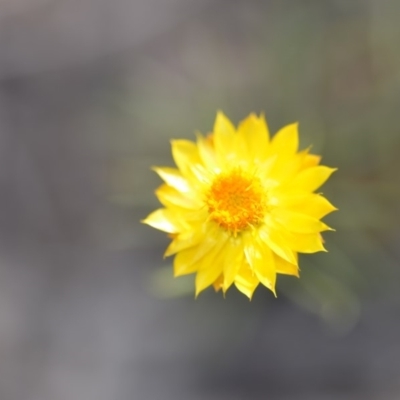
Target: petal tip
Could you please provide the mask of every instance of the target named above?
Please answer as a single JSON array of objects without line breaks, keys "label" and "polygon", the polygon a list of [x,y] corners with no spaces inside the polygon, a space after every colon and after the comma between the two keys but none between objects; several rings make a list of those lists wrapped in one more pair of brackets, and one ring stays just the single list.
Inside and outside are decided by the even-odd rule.
[{"label": "petal tip", "polygon": [[148,226],[152,227],[151,223],[149,223],[148,217],[145,218],[140,220],[140,223]]},{"label": "petal tip", "polygon": [[249,302],[251,302],[254,294],[254,291],[250,293],[242,293],[248,298]]},{"label": "petal tip", "polygon": [[199,289],[201,290],[196,289],[195,294],[195,300],[197,300],[200,294],[204,289]]},{"label": "petal tip", "polygon": [[226,119],[227,117],[223,111],[219,109],[218,108],[216,115],[216,120],[221,119],[221,118]]}]

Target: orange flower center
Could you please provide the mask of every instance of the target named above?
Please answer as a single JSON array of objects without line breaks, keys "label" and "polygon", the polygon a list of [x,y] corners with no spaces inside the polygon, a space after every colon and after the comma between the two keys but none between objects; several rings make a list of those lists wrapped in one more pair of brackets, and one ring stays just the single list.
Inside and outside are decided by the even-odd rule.
[{"label": "orange flower center", "polygon": [[259,178],[252,175],[245,174],[241,169],[235,169],[227,173],[223,173],[217,176],[214,180],[206,195],[206,203],[211,219],[227,230],[231,232],[235,235],[249,227],[258,225],[262,220],[267,210],[266,193],[262,186]]}]

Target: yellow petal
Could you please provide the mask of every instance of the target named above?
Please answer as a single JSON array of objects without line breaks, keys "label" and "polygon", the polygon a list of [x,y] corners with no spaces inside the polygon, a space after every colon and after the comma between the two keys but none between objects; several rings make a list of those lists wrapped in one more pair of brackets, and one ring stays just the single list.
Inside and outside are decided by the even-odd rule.
[{"label": "yellow petal", "polygon": [[[173,261],[174,277],[182,276],[196,272],[198,268],[198,264],[195,262],[193,262],[193,257],[198,254],[199,250],[200,244],[198,246],[192,247],[181,251],[177,253]],[[202,247],[202,251],[205,253],[211,249]]]},{"label": "yellow petal", "polygon": [[259,279],[256,276],[251,270],[247,263],[243,262],[235,279],[235,285],[239,291],[245,295],[251,300],[253,294],[259,283]]},{"label": "yellow petal", "polygon": [[297,151],[299,142],[298,137],[298,123],[294,123],[284,127],[275,134],[271,142],[271,147],[270,151],[274,154],[278,154],[283,157],[294,155]]},{"label": "yellow petal", "polygon": [[213,134],[214,132],[214,139],[215,147],[219,147],[218,146],[217,142],[221,140],[223,141],[227,140],[229,142],[232,140],[234,135],[235,135],[236,131],[234,126],[227,116],[222,112],[218,111],[214,125]]},{"label": "yellow petal", "polygon": [[269,246],[272,251],[290,263],[297,264],[296,258],[293,252],[288,245],[280,232],[280,229],[275,228],[272,226],[262,226],[259,230],[260,239]]},{"label": "yellow petal", "polygon": [[217,115],[214,126],[213,134],[213,139],[215,147],[217,159],[220,165],[225,165],[228,161],[232,161],[235,156],[234,147],[234,140],[236,132],[235,128],[231,122],[222,112],[218,112]]},{"label": "yellow petal", "polygon": [[286,181],[293,178],[300,170],[304,159],[307,155],[308,150],[305,150],[288,158],[282,157],[277,157],[277,158],[269,174],[270,178],[275,180],[282,184]]},{"label": "yellow petal", "polygon": [[299,278],[299,270],[298,265],[293,264],[288,262],[275,254],[274,256],[275,262],[276,273],[295,276]]},{"label": "yellow petal", "polygon": [[198,163],[190,166],[188,174],[187,174],[191,181],[193,187],[198,191],[202,191],[211,184],[214,176],[213,172],[217,171],[211,171],[202,165]]},{"label": "yellow petal", "polygon": [[291,188],[300,190],[313,192],[321,186],[330,176],[338,168],[331,168],[324,166],[316,166],[301,171],[298,174],[290,184]]},{"label": "yellow petal", "polygon": [[304,169],[316,166],[318,165],[321,159],[321,156],[312,154],[308,154],[303,161],[302,167],[300,168]]},{"label": "yellow petal", "polygon": [[312,234],[294,234],[286,236],[286,240],[291,249],[297,252],[302,253],[313,253],[321,251],[327,252],[323,245],[322,236],[318,233],[314,233]]},{"label": "yellow petal", "polygon": [[177,233],[181,231],[187,227],[185,223],[174,213],[168,209],[162,208],[153,212],[148,216],[142,222],[155,228],[168,233]]},{"label": "yellow petal", "polygon": [[280,187],[276,187],[269,191],[269,202],[271,206],[285,208],[295,207],[299,204],[303,203],[307,200],[309,196],[314,194],[304,191],[296,190],[289,190],[285,188]]},{"label": "yellow petal", "polygon": [[242,265],[243,261],[243,247],[242,243],[238,240],[234,238],[230,238],[230,239],[226,246],[225,250],[226,256],[224,261],[224,265],[223,269],[224,273],[223,289],[225,293],[233,283],[241,265]]},{"label": "yellow petal", "polygon": [[247,236],[244,250],[246,259],[251,268],[261,283],[273,292],[276,297],[275,287],[276,277],[275,265],[273,254],[269,247],[265,244],[261,245],[248,235]]},{"label": "yellow petal", "polygon": [[172,154],[176,165],[183,175],[187,176],[187,175],[191,176],[191,167],[197,164],[201,164],[202,162],[199,155],[198,148],[194,142],[187,140],[171,140]]},{"label": "yellow petal", "polygon": [[238,136],[242,138],[243,142],[247,149],[248,155],[252,160],[263,160],[266,156],[267,152],[267,148],[269,140],[269,134],[267,125],[265,120],[263,116],[258,117],[254,114],[252,114],[244,120],[239,124],[238,131]]},{"label": "yellow petal", "polygon": [[179,191],[173,187],[166,184],[162,184],[156,191],[156,195],[159,200],[165,207],[176,206],[189,209],[197,209],[202,206],[202,202],[197,198],[193,196],[190,197]]},{"label": "yellow petal", "polygon": [[199,243],[199,244],[181,251],[176,254],[174,261],[174,276],[178,276],[187,274],[193,272],[192,267],[196,270],[199,268],[198,262],[200,262],[207,254],[211,252],[220,245],[226,241],[226,234],[217,229],[206,229],[203,239]]},{"label": "yellow petal", "polygon": [[264,160],[261,161],[257,164],[253,164],[254,170],[253,168],[253,173],[257,174],[262,181],[263,185],[266,189],[271,190],[271,188],[278,187],[279,183],[276,179],[272,179],[271,172],[275,165],[277,161],[277,155],[269,156]]},{"label": "yellow petal", "polygon": [[212,172],[216,172],[216,173],[220,172],[220,169],[216,155],[215,150],[213,143],[213,139],[208,138],[204,138],[201,134],[197,134],[197,143],[199,154],[202,160],[204,165]]},{"label": "yellow petal", "polygon": [[320,195],[316,194],[311,194],[305,198],[300,202],[291,206],[291,207],[299,212],[299,213],[306,214],[318,219],[322,218],[328,214],[338,209],[332,205],[326,198]]},{"label": "yellow petal", "polygon": [[191,189],[189,184],[187,180],[183,176],[181,172],[177,168],[161,167],[154,167],[153,170],[163,179],[165,183],[181,192],[188,193]]},{"label": "yellow petal", "polygon": [[[199,294],[213,284],[217,280],[220,275],[222,271],[222,266],[217,264],[212,268],[205,268],[197,271],[195,281],[195,297],[197,298]],[[210,257],[210,262],[214,262],[213,261]]]},{"label": "yellow petal", "polygon": [[227,235],[219,241],[210,252],[200,259],[198,263],[199,265],[196,276],[195,281],[196,291],[195,293],[196,297],[204,290],[213,284],[223,272],[223,263],[225,255],[224,248],[228,237]]},{"label": "yellow petal", "polygon": [[288,209],[277,208],[272,211],[272,215],[276,222],[280,224],[289,231],[293,232],[302,233],[315,233],[327,230],[333,230],[318,219],[302,214],[292,211]]},{"label": "yellow petal", "polygon": [[222,289],[223,285],[224,277],[222,273],[213,284],[213,286],[216,292],[220,291]]},{"label": "yellow petal", "polygon": [[197,229],[193,228],[192,230],[178,234],[170,244],[164,253],[164,257],[168,257],[181,251],[195,246],[205,239],[207,229],[200,229],[202,228]]}]

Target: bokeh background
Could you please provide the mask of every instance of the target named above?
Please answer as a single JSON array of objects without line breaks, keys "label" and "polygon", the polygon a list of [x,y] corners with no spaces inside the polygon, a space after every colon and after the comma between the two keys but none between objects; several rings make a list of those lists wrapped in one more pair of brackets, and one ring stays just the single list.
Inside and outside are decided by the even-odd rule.
[{"label": "bokeh background", "polygon": [[[400,136],[399,125],[400,93],[400,1],[389,0],[1,0],[0,5],[0,399],[5,400],[238,400],[245,399],[322,400],[363,399],[396,400],[400,398]],[[302,145],[324,156],[324,164],[340,167],[322,191],[341,210],[325,220],[338,231],[326,234],[328,253],[301,258],[302,279],[283,277],[278,280],[278,300],[260,287],[251,302],[231,288],[226,299],[210,290],[193,300],[193,278],[173,280],[169,261],[161,258],[168,241],[163,234],[138,223],[158,204],[152,192],[161,182],[149,168],[153,165],[172,165],[169,144],[170,138],[194,138],[194,131],[209,132],[217,109],[223,109],[236,123],[252,112],[265,112],[272,132],[285,124],[299,120]]]}]

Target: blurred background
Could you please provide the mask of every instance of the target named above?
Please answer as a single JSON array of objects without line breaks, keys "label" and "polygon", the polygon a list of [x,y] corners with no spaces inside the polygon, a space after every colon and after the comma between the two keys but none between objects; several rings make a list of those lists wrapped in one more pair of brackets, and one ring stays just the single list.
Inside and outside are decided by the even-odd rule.
[{"label": "blurred background", "polygon": [[[285,400],[400,399],[400,167],[399,96],[400,78],[400,2],[391,0],[1,0],[0,9],[0,400],[202,400],[281,399]],[[272,132],[283,125],[299,120],[302,148],[313,145],[313,152],[323,155],[325,165],[340,167],[322,191],[341,210],[325,220],[338,231],[324,235],[329,252],[301,258],[302,278],[279,277],[277,300],[266,289],[258,288],[251,303],[233,287],[224,299],[210,289],[194,301],[193,278],[172,279],[171,260],[161,259],[168,240],[165,235],[138,222],[159,205],[152,191],[161,183],[149,166],[171,165],[170,138],[194,138],[194,131],[209,132],[217,109],[222,109],[236,123],[252,112],[265,112]]]}]

